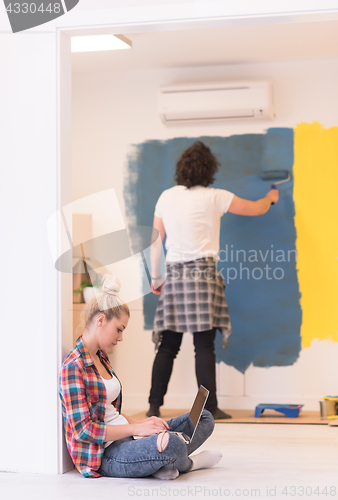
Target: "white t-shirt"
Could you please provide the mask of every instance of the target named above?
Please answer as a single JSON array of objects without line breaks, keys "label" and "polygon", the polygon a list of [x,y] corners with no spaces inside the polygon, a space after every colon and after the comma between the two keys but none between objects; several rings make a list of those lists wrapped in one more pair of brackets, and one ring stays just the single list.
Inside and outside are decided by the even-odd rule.
[{"label": "white t-shirt", "polygon": [[218,261],[220,226],[220,220],[223,214],[227,212],[235,194],[226,190],[200,186],[189,188],[179,185],[163,191],[157,202],[154,215],[162,219],[166,233],[167,262],[178,262],[194,260],[201,257],[212,256]]},{"label": "white t-shirt", "polygon": [[[114,375],[111,379],[107,380],[102,377],[101,378],[106,388],[107,398],[105,417],[105,424],[110,425],[124,425],[129,423],[124,416],[119,413],[116,409],[111,403],[116,399],[120,392],[121,388],[120,382],[118,380]],[[106,447],[114,441],[105,442],[104,446]]]}]

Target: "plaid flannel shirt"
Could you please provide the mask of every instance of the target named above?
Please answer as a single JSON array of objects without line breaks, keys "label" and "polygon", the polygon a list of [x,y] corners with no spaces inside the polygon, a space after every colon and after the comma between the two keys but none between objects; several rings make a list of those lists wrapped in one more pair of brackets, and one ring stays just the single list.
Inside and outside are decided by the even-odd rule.
[{"label": "plaid flannel shirt", "polygon": [[[59,394],[61,399],[65,433],[66,440],[69,452],[76,467],[85,477],[101,477],[97,470],[100,466],[103,453],[106,430],[106,426],[104,422],[106,401],[106,390],[91,356],[85,346],[80,336],[74,348],[68,355],[63,363],[60,375],[60,389]],[[99,349],[98,354],[101,361],[111,374],[116,376],[112,369],[108,356]],[[119,395],[113,403],[117,411],[121,412],[122,394],[122,388]]]}]

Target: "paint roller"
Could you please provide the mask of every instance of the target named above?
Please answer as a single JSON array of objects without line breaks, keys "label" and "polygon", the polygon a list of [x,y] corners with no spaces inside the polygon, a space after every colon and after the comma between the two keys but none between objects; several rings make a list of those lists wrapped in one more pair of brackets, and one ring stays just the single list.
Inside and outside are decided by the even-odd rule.
[{"label": "paint roller", "polygon": [[289,171],[285,170],[272,170],[268,171],[265,171],[260,174],[260,178],[264,180],[269,180],[276,181],[278,182],[274,182],[271,186],[271,189],[277,189],[276,185],[286,182],[291,179],[291,175]]}]

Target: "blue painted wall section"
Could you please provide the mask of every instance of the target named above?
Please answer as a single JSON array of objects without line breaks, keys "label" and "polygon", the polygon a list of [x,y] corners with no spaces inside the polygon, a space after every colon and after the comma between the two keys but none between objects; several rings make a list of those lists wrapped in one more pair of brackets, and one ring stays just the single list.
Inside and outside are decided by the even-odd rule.
[{"label": "blue painted wall section", "polygon": [[[233,332],[228,342],[227,350],[222,349],[221,335],[217,334],[216,345],[217,362],[222,361],[244,373],[251,363],[255,366],[263,367],[292,365],[297,359],[301,348],[300,328],[302,317],[296,267],[296,253],[295,248],[296,232],[294,222],[293,179],[279,186],[280,200],[267,214],[257,217],[243,217],[228,213],[222,218],[219,269],[227,283],[226,296],[228,302]],[[132,222],[138,225],[151,225],[156,201],[163,190],[175,185],[174,178],[176,162],[183,151],[197,140],[201,140],[211,148],[221,164],[213,187],[223,188],[233,192],[239,197],[255,200],[264,196],[269,189],[272,181],[264,181],[258,176],[261,172],[269,170],[289,170],[292,174],[294,129],[282,128],[271,128],[264,134],[250,134],[227,137],[178,138],[166,141],[150,141],[134,147],[129,159],[124,192],[126,205],[127,223]],[[145,329],[151,329],[158,298],[151,293],[144,297]]]}]

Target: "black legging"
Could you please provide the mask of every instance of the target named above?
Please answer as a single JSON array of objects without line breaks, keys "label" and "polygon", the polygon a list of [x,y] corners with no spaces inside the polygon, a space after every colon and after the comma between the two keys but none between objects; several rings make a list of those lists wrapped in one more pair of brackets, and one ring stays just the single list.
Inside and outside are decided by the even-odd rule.
[{"label": "black legging", "polygon": [[[172,371],[174,360],[179,351],[183,334],[169,330],[162,331],[162,340],[154,361],[152,373],[152,385],[149,398],[149,403],[153,405],[162,406],[164,395],[166,394],[168,385]],[[216,387],[214,341],[216,332],[215,328],[207,331],[194,333],[193,338],[195,349],[195,369],[198,386],[202,385],[207,388],[210,392],[205,408],[212,412],[217,408]]]}]

